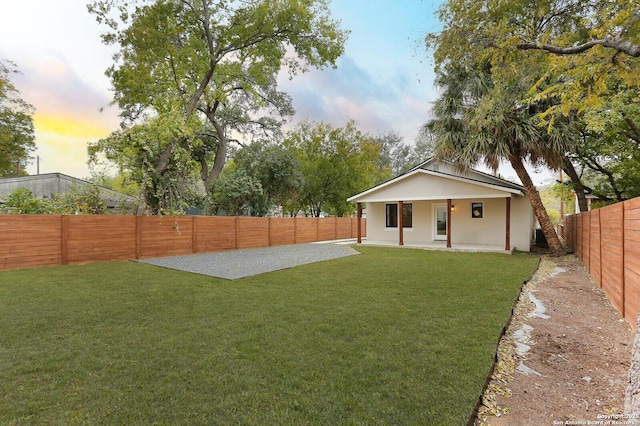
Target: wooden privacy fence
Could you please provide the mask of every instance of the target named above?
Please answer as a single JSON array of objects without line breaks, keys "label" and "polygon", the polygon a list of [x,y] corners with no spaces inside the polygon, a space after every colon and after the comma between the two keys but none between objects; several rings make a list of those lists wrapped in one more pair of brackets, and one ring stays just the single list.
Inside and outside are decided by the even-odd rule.
[{"label": "wooden privacy fence", "polygon": [[[114,261],[264,247],[314,242],[357,237],[357,218],[272,218],[238,217],[172,216],[50,215],[0,215],[0,270],[106,261]],[[363,218],[363,230],[366,223]]]},{"label": "wooden privacy fence", "polygon": [[640,307],[640,197],[591,211],[567,217],[564,230],[564,236],[568,246],[581,260],[595,281],[603,290],[611,302],[621,313],[627,323],[635,328]]}]

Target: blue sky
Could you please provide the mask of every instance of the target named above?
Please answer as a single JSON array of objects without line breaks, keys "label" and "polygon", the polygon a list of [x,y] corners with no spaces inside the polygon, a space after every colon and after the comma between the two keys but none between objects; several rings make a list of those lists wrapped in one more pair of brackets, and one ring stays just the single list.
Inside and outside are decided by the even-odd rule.
[{"label": "blue sky", "polygon": [[436,30],[440,27],[435,14],[439,3],[432,0],[375,1],[357,0],[332,2],[333,17],[342,21],[342,27],[351,31],[344,55],[338,60],[338,68],[312,72],[297,77],[291,82],[283,82],[282,87],[293,97],[297,120],[327,121],[340,126],[350,119],[356,120],[360,128],[375,133],[395,131],[404,137],[406,142],[413,142],[421,126],[429,117],[430,103],[435,99],[432,66],[421,41],[427,32]]},{"label": "blue sky", "polygon": [[[340,127],[353,118],[361,130],[376,134],[391,131],[398,132],[407,143],[413,143],[420,127],[428,120],[431,106],[438,94],[433,84],[433,63],[421,43],[425,35],[440,28],[436,13],[441,0],[334,0],[330,5],[333,18],[341,21],[343,28],[351,31],[344,54],[338,61],[338,69],[313,70],[290,79],[280,78],[280,88],[292,96],[296,113],[290,126],[303,120],[324,121]],[[31,0],[22,2],[16,1],[4,5],[0,20],[0,58],[12,60],[22,73],[13,80],[25,100],[36,108],[35,116],[37,155],[41,157],[40,173],[60,172],[79,177],[88,177],[86,143],[106,136],[118,127],[117,109],[108,106],[111,100],[110,83],[103,73],[111,64],[115,48],[101,44],[99,26],[87,11],[85,0]],[[29,173],[36,173],[35,162],[28,167]]]}]

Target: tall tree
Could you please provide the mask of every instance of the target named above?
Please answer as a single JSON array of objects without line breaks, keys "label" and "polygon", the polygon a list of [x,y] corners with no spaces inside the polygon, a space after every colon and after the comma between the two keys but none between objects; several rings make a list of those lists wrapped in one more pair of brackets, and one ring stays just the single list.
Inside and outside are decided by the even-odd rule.
[{"label": "tall tree", "polygon": [[[90,165],[99,162],[99,153],[116,164],[121,174],[128,176],[136,183],[144,200],[148,214],[179,214],[193,199],[198,197],[198,188],[196,184],[198,180],[197,165],[189,150],[202,145],[196,134],[200,127],[197,120],[192,120],[189,126],[184,124],[179,113],[159,115],[111,133],[108,137],[90,144],[88,148]],[[166,146],[178,137],[183,142],[175,147],[173,157],[162,173],[158,172],[155,166]],[[204,187],[200,197],[205,198]]]},{"label": "tall tree", "polygon": [[245,214],[253,216],[252,207],[258,199],[262,198],[263,190],[261,184],[243,169],[237,167],[232,160],[223,171],[218,179],[213,183],[211,193],[211,201],[218,214],[222,213],[218,210],[221,209],[228,215],[239,216]]},{"label": "tall tree", "polygon": [[10,76],[18,71],[12,62],[0,60],[0,177],[7,177],[27,175],[26,166],[31,154],[35,148],[35,139],[33,121],[33,107],[21,98],[19,92],[11,81]]},{"label": "tall tree", "polygon": [[490,0],[448,0],[440,7],[439,16],[445,27],[442,32],[429,34],[426,39],[427,45],[433,48],[437,66],[452,63],[474,61],[478,63],[489,60],[495,66],[494,71],[497,80],[525,66],[524,58],[535,58],[538,65],[544,65],[542,72],[530,83],[528,97],[536,100],[553,98],[559,100],[550,103],[539,114],[552,124],[556,114],[564,115],[588,110],[606,104],[611,75],[615,75],[627,86],[637,87],[640,82],[640,75],[637,71],[640,59],[640,11],[637,0],[619,0],[614,2],[606,0],[545,0],[533,2],[526,0],[507,0],[497,3]]},{"label": "tall tree", "polygon": [[[564,254],[564,250],[538,192],[524,164],[546,164],[556,169],[561,166],[566,148],[566,141],[559,130],[548,132],[539,123],[536,106],[519,103],[523,88],[513,84],[507,91],[493,84],[490,63],[481,68],[466,68],[460,65],[451,65],[439,71],[437,83],[444,90],[434,107],[435,118],[428,122],[426,127],[436,135],[436,153],[439,157],[451,160],[462,170],[467,170],[480,161],[495,170],[502,159],[508,160],[521,180],[553,255]],[[526,85],[526,79],[520,74],[520,78]]]},{"label": "tall tree", "polygon": [[170,115],[178,119],[175,123],[188,128],[195,115],[204,125],[194,138],[184,138],[185,131],[180,131],[166,142],[151,164],[154,174],[160,176],[169,170],[179,147],[192,155],[199,165],[199,175],[207,188],[220,173],[227,159],[229,144],[233,137],[250,138],[253,134],[264,135],[278,130],[283,119],[293,114],[290,96],[277,90],[277,76],[282,68],[287,68],[291,76],[310,67],[335,66],[335,61],[342,53],[347,34],[331,17],[325,0],[251,0],[232,2],[213,0],[100,0],[89,3],[89,11],[95,15],[98,21],[110,28],[103,35],[103,42],[120,46],[113,66],[106,71],[114,86],[115,98],[127,125],[145,117]]},{"label": "tall tree", "polygon": [[396,132],[391,131],[386,133],[381,134],[374,137],[375,141],[379,146],[380,156],[379,167],[380,171],[383,175],[388,173],[390,171],[393,177],[398,176],[408,168],[407,161],[411,153],[411,147],[405,144],[402,137]]},{"label": "tall tree", "polygon": [[628,87],[612,76],[609,80],[608,99],[606,105],[596,109],[592,109],[586,113],[587,123],[582,133],[583,137],[576,148],[574,161],[584,170],[593,194],[605,199],[621,201],[640,195],[640,87]]},{"label": "tall tree", "polygon": [[416,138],[415,143],[410,152],[409,156],[406,160],[406,170],[419,164],[434,156],[435,154],[435,136],[425,125],[420,130]]},{"label": "tall tree", "polygon": [[379,145],[374,138],[358,130],[355,122],[350,121],[343,127],[336,128],[326,123],[301,123],[285,140],[285,146],[294,150],[301,164],[304,181],[303,189],[298,203],[303,210],[316,217],[325,212],[341,217],[353,213],[354,205],[346,201],[348,197],[391,177],[390,170],[379,171]]},{"label": "tall tree", "polygon": [[[523,151],[515,152],[522,158],[541,158],[551,169],[564,165],[568,172],[572,170],[565,154],[575,154],[573,148],[564,144],[563,152],[548,149],[548,142],[556,138],[554,129],[559,123],[562,127],[577,114],[582,115],[590,126],[590,112],[608,106],[612,87],[637,87],[640,81],[637,70],[640,53],[640,16],[637,0],[621,0],[617,2],[602,0],[545,0],[533,3],[528,0],[507,0],[497,3],[490,0],[448,0],[440,7],[439,16],[444,25],[443,31],[426,36],[427,47],[433,49],[437,71],[447,74],[454,65],[460,64],[469,69],[480,69],[488,65],[491,72],[489,91],[483,89],[481,98],[471,92],[471,99],[475,99],[469,131],[476,132],[492,124],[496,135],[500,134],[501,123],[511,115],[498,108],[508,98],[517,106],[514,110],[534,107],[536,118],[528,123],[536,127],[547,125],[548,132],[533,145]],[[521,128],[516,136],[520,139],[530,133]],[[498,154],[512,160],[509,152],[503,151]],[[526,177],[518,174],[527,188]],[[543,230],[550,227],[541,222]],[[579,188],[579,182],[574,182],[574,187]],[[484,144],[485,151],[491,146]],[[575,179],[577,173],[569,174]],[[537,204],[532,200],[535,209]]]},{"label": "tall tree", "polygon": [[242,170],[261,185],[262,192],[252,200],[252,214],[258,216],[267,215],[273,208],[280,206],[285,210],[290,210],[290,201],[297,197],[304,182],[301,170],[301,165],[294,152],[279,144],[257,141],[249,145],[241,148],[233,154],[234,166]]}]

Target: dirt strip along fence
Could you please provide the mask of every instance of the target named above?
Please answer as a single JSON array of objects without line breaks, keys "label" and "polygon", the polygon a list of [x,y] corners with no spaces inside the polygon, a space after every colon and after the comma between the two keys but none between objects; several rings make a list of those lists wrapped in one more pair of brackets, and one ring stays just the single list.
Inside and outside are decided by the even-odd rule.
[{"label": "dirt strip along fence", "polygon": [[[65,215],[0,215],[0,270],[109,261],[117,261],[264,247],[353,238],[357,238],[357,218],[268,218],[246,217],[167,216]],[[366,219],[362,219],[362,236],[366,235]]]},{"label": "dirt strip along fence", "polygon": [[640,197],[620,203],[567,217],[565,222],[564,237],[569,249],[578,256],[595,281],[600,286],[616,309],[618,309],[628,324],[635,328],[640,307]]}]

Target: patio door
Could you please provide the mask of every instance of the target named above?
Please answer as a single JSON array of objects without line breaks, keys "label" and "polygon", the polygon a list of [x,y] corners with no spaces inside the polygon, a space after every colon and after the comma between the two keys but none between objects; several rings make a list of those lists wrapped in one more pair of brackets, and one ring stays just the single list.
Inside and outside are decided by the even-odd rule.
[{"label": "patio door", "polygon": [[448,226],[447,221],[447,204],[436,204],[434,207],[434,240],[441,240],[446,241],[447,239]]}]

